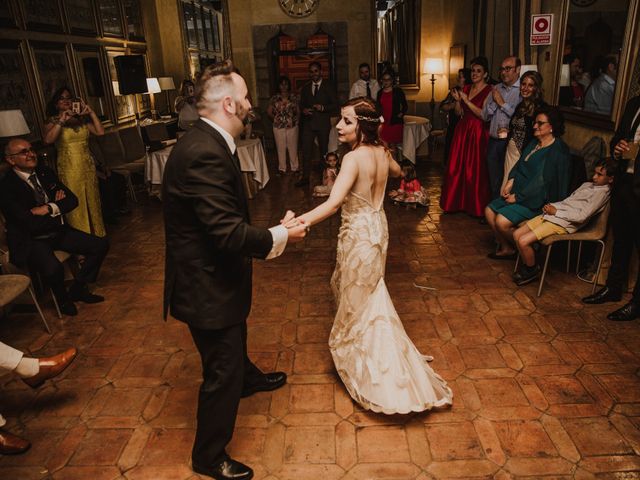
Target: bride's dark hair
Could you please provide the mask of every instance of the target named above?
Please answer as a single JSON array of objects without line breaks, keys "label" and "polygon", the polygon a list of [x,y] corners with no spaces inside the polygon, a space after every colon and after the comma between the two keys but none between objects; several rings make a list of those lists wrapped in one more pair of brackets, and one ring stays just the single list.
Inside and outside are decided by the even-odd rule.
[{"label": "bride's dark hair", "polygon": [[381,115],[377,108],[375,103],[370,99],[366,97],[356,97],[346,102],[341,108],[353,107],[358,121],[356,128],[357,141],[353,147],[353,150],[362,144],[376,146],[387,146],[379,139],[379,129],[381,125]]}]

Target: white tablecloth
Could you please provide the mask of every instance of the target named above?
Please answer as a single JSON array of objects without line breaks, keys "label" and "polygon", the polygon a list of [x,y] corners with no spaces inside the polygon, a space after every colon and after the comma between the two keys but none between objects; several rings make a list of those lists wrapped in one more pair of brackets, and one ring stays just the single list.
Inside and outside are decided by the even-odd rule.
[{"label": "white tablecloth", "polygon": [[[416,152],[420,145],[428,138],[431,127],[429,119],[422,117],[406,115],[404,118],[403,139],[402,150],[405,157],[415,164],[416,160]],[[338,146],[338,137],[337,130],[334,126],[330,131],[328,147],[328,151],[335,151]]]},{"label": "white tablecloth", "polygon": [[146,181],[152,186],[155,185],[161,185],[162,183],[163,174],[166,162],[174,146],[170,146],[163,149],[155,151],[147,155],[146,159],[145,174]]},{"label": "white tablecloth", "polygon": [[[249,173],[257,184],[258,189],[262,189],[269,181],[269,174],[265,154],[260,139],[255,139],[239,140],[237,143],[238,150],[237,150],[242,172]],[[147,182],[151,185],[152,192],[159,190],[153,186],[162,185],[162,178],[166,162],[174,146],[171,146],[148,154],[146,158],[145,177]]]},{"label": "white tablecloth", "polygon": [[416,162],[416,152],[420,145],[428,138],[431,127],[429,119],[422,117],[406,115],[404,117],[403,139],[402,150],[403,156],[410,160],[414,165]]},{"label": "white tablecloth", "polygon": [[254,138],[255,139],[238,140],[236,144],[238,148],[238,155],[242,171],[252,173],[253,179],[257,182],[260,189],[264,188],[270,179],[265,154],[260,139]]}]

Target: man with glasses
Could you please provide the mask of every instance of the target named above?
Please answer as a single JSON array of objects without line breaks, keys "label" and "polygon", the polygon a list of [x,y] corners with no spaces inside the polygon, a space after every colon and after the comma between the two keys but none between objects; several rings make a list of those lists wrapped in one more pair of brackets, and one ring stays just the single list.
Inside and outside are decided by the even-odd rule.
[{"label": "man with glasses", "polygon": [[487,149],[487,162],[491,194],[492,199],[498,198],[500,194],[500,188],[503,179],[505,155],[508,141],[509,124],[516,107],[521,102],[520,89],[520,71],[521,63],[520,59],[514,56],[509,56],[504,59],[499,70],[502,82],[493,87],[492,95],[488,96],[482,112],[484,120],[490,122],[489,131],[489,139]]},{"label": "man with glasses", "polygon": [[319,62],[314,61],[309,64],[310,81],[301,89],[300,107],[302,112],[302,174],[300,179],[295,185],[299,187],[308,186],[314,149],[314,140],[317,140],[321,158],[324,158],[328,150],[329,135],[331,128],[330,118],[333,113],[337,111],[338,104],[335,92],[329,82],[323,80],[321,66]]},{"label": "man with glasses", "polygon": [[[12,139],[4,150],[5,159],[12,168],[0,182],[0,209],[5,217],[10,260],[18,268],[38,272],[51,288],[58,302],[61,313],[71,316],[78,315],[74,302],[95,303],[103,302],[104,298],[89,292],[87,284],[95,282],[109,246],[107,239],[85,233],[72,228],[64,223],[63,216],[78,206],[78,199],[58,178],[52,170],[44,166],[38,166],[37,157],[30,143],[22,139]],[[64,268],[54,253],[55,249],[83,255],[85,260],[68,291],[64,285]]]}]

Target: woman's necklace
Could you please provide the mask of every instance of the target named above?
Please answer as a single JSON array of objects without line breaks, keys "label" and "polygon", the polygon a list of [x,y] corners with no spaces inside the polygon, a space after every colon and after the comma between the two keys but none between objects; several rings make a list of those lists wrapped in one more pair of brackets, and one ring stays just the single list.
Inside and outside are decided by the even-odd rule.
[{"label": "woman's necklace", "polygon": [[543,144],[539,142],[535,145],[534,149],[525,157],[524,161],[527,162],[531,156],[541,149],[546,147],[554,143],[555,139],[554,137],[549,143],[545,144]]}]

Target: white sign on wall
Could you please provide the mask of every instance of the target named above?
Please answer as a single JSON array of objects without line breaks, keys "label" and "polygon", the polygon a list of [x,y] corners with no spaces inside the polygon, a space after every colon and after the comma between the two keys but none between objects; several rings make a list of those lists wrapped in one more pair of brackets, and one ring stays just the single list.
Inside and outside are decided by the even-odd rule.
[{"label": "white sign on wall", "polygon": [[553,14],[533,14],[531,17],[531,26],[530,45],[552,45],[552,36]]}]

